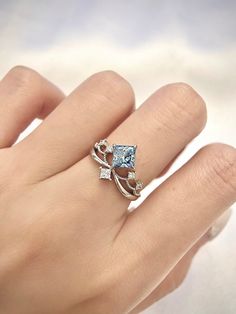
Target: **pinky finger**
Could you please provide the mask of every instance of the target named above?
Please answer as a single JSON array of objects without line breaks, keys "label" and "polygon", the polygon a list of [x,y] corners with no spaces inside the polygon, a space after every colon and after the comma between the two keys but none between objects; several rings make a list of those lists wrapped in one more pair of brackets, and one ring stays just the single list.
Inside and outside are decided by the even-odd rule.
[{"label": "pinky finger", "polygon": [[129,314],[136,314],[141,312],[148,308],[155,303],[169,294],[173,292],[180,287],[187,275],[191,267],[194,258],[202,247],[210,241],[216,238],[223,230],[227,224],[230,218],[232,212],[229,208],[212,226],[197,242],[184,256],[177,264],[171,272],[167,276],[150,295],[134,308]]},{"label": "pinky finger", "polygon": [[133,309],[129,314],[136,314],[140,313],[158,301],[174,291],[182,284],[188,273],[190,269],[193,260],[196,255],[202,246],[206,244],[210,240],[207,232],[185,255],[178,263],[175,267],[167,276],[158,286],[157,288],[153,290],[151,294]]}]

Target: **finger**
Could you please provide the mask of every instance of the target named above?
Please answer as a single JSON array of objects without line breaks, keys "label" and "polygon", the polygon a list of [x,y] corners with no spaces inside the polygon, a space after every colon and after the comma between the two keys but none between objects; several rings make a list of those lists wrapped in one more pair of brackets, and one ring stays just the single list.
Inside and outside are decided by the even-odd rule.
[{"label": "finger", "polygon": [[[138,146],[136,167],[137,171],[137,177],[142,179],[146,185],[153,179],[161,173],[164,169],[176,156],[202,129],[206,121],[206,112],[205,105],[201,97],[190,87],[185,84],[178,83],[165,86],[152,95],[142,106],[128,117],[108,138],[110,143],[129,144],[134,144]],[[82,191],[91,198],[98,199],[106,192],[106,196],[103,201],[101,210],[98,210],[98,214],[117,220],[117,216],[123,215],[127,208],[128,200],[123,197],[117,190],[114,182],[101,182],[98,178],[98,165],[88,156],[76,165],[65,171],[61,178],[57,177],[58,183],[60,179],[62,190],[62,195],[70,195],[73,200],[73,187],[78,185],[78,181],[83,181]]]},{"label": "finger", "polygon": [[151,306],[151,305],[159,300],[177,289],[181,285],[185,278],[190,268],[193,259],[198,252],[200,248],[210,241],[216,238],[223,230],[227,224],[231,216],[232,210],[228,209],[218,218],[210,228],[184,256],[177,264],[174,268],[153,292],[135,308],[129,314],[140,313]]},{"label": "finger", "polygon": [[182,284],[188,273],[192,263],[193,259],[196,255],[202,246],[206,244],[209,240],[208,233],[206,233],[184,256],[177,264],[174,268],[160,284],[157,288],[154,289],[151,294],[133,309],[130,314],[142,313],[141,312],[148,308],[156,302],[163,298],[167,295],[176,290]]},{"label": "finger", "polygon": [[182,168],[168,179],[151,194],[138,209],[131,214],[116,238],[122,257],[126,250],[133,253],[127,254],[126,263],[126,273],[130,269],[135,269],[135,276],[131,275],[126,281],[126,286],[120,285],[118,289],[125,289],[123,293],[129,293],[126,291],[133,291],[132,295],[127,295],[133,300],[137,299],[141,294],[149,294],[163,279],[189,249],[207,230],[212,224],[236,199],[236,152],[235,148],[221,144],[208,145],[203,149],[191,160]]},{"label": "finger", "polygon": [[69,167],[87,154],[92,144],[99,138],[105,136],[132,111],[134,104],[134,96],[131,88],[127,81],[114,72],[106,71],[94,75],[88,79],[66,98],[62,103],[27,139],[15,147],[20,156],[24,153],[24,158],[20,159],[22,170],[27,164],[27,171],[22,175],[33,181],[42,180]]},{"label": "finger", "polygon": [[7,74],[0,83],[0,124],[1,128],[0,135],[0,148],[10,146],[14,143],[21,132],[36,118],[43,118],[49,114],[60,102],[64,97],[62,92],[51,83],[45,79],[36,72],[28,68],[21,66],[17,66],[8,72]]},{"label": "finger", "polygon": [[136,167],[138,177],[143,180],[146,185],[149,182],[163,171],[168,164],[179,154],[190,141],[199,134],[205,125],[206,121],[206,108],[203,99],[188,85],[181,83],[176,83],[165,86],[152,95],[144,104],[144,105],[131,116],[118,128],[108,138],[111,143],[133,143],[138,146],[137,157],[137,163]]},{"label": "finger", "polygon": [[162,171],[159,175],[158,177],[164,176],[170,169],[175,162],[178,158],[183,152],[185,149],[184,147],[183,150],[178,153],[169,163]]}]

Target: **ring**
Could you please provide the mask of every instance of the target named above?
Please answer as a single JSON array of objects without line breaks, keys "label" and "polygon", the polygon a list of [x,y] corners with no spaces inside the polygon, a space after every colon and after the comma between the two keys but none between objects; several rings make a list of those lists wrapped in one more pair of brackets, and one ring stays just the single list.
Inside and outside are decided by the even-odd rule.
[{"label": "ring", "polygon": [[[143,188],[143,183],[139,180],[136,179],[135,164],[135,157],[137,146],[135,145],[118,145],[116,144],[110,145],[106,139],[104,139],[95,144],[91,151],[91,155],[94,160],[101,165],[100,168],[100,174],[99,179],[110,180],[114,179],[116,185],[121,194],[130,200],[136,200],[140,195],[140,193]],[[125,176],[118,173],[119,169],[127,170]],[[111,160],[111,164],[107,159]],[[113,157],[109,159],[109,156]]]}]

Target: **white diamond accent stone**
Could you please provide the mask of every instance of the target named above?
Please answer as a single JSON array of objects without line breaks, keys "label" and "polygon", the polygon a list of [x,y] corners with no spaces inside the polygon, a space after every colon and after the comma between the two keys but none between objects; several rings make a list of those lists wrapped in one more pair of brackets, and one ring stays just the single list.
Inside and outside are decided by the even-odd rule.
[{"label": "white diamond accent stone", "polygon": [[128,172],[128,179],[131,180],[135,180],[135,172]]},{"label": "white diamond accent stone", "polygon": [[111,146],[107,146],[106,151],[106,153],[112,153],[113,151],[113,146],[109,145]]},{"label": "white diamond accent stone", "polygon": [[102,179],[111,180],[111,169],[107,168],[104,168],[100,167],[100,177],[98,178]]},{"label": "white diamond accent stone", "polygon": [[142,190],[143,188],[143,183],[141,181],[137,181],[136,184],[136,190]]}]

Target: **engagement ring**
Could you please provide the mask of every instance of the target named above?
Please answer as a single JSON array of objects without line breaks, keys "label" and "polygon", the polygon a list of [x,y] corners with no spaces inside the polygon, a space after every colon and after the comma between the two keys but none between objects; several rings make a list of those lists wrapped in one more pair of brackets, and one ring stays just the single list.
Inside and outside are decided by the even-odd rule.
[{"label": "engagement ring", "polygon": [[[108,141],[105,139],[95,144],[91,152],[92,158],[101,165],[100,168],[100,174],[99,178],[106,180],[114,180],[118,189],[122,195],[131,200],[135,200],[140,196],[140,192],[143,188],[143,183],[139,180],[136,179],[135,164],[135,157],[137,146],[135,145],[116,145],[118,144],[109,145]],[[122,171],[127,170],[125,175],[117,172],[122,169]],[[109,155],[111,157],[109,160]]]}]

